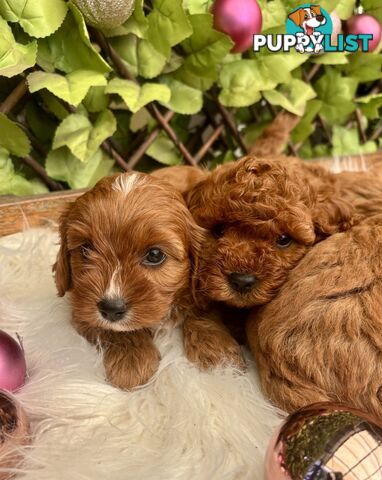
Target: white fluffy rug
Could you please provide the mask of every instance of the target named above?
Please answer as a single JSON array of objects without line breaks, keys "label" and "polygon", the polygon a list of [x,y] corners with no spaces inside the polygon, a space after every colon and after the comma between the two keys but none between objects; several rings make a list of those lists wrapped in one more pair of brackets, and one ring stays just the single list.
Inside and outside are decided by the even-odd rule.
[{"label": "white fluffy rug", "polygon": [[69,326],[70,310],[67,299],[57,299],[51,271],[57,247],[55,234],[48,230],[31,230],[0,239],[0,328],[12,334],[18,332],[23,338],[29,373],[28,383],[15,395],[23,404],[32,421],[33,443],[27,450],[25,460],[17,474],[17,479],[37,480],[96,480],[100,479],[125,480],[263,480],[263,460],[265,449],[273,429],[281,421],[276,411],[262,397],[253,363],[245,376],[229,369],[209,374],[201,373],[188,362],[183,353],[179,331],[159,332],[156,340],[163,357],[159,373],[149,385],[132,392],[121,392],[105,383],[101,357]]}]

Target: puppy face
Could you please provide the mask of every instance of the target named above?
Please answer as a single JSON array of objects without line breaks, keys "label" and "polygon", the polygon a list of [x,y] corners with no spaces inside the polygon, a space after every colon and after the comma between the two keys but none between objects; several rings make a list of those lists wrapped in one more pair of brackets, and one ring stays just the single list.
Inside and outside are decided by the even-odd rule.
[{"label": "puppy face", "polygon": [[308,248],[327,235],[346,228],[351,224],[352,208],[336,196],[333,176],[318,168],[308,168],[299,160],[291,158],[282,158],[271,160],[259,160],[248,156],[242,160],[218,169],[189,193],[187,198],[190,210],[199,224],[210,232],[201,248],[195,272],[194,287],[196,298],[203,296],[211,300],[224,302],[237,307],[248,307],[268,303],[286,279],[289,272],[305,254]]},{"label": "puppy face", "polygon": [[93,189],[76,200],[62,216],[60,228],[61,246],[54,269],[57,288],[61,296],[70,289],[73,312],[73,320],[83,327],[109,329],[119,331],[130,331],[145,327],[152,327],[160,324],[177,302],[182,292],[188,285],[192,259],[201,241],[202,229],[195,224],[180,194],[163,182],[148,175],[135,173],[128,173],[101,180]]}]

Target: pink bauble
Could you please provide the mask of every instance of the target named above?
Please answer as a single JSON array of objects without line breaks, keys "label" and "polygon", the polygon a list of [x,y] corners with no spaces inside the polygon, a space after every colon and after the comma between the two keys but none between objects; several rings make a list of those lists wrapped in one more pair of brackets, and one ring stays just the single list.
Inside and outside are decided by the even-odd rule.
[{"label": "pink bauble", "polygon": [[341,20],[336,11],[334,9],[330,15],[332,22],[333,28],[331,36],[331,44],[333,45],[337,45],[338,41],[338,34],[340,34],[342,30],[342,25]]},{"label": "pink bauble", "polygon": [[26,364],[23,350],[19,343],[9,335],[3,331],[0,330],[0,389],[11,391],[15,391],[21,387],[24,384],[26,375]]},{"label": "pink bauble", "polygon": [[234,53],[243,52],[249,49],[253,43],[253,35],[261,32],[262,22],[262,14],[259,6],[256,0],[216,0],[212,7],[212,11],[214,18],[214,28],[227,34],[233,40],[235,44],[231,51]]},{"label": "pink bauble", "polygon": [[373,34],[373,39],[369,43],[369,52],[374,51],[378,46],[381,40],[382,34],[382,27],[376,18],[370,15],[366,14],[362,14],[358,15],[355,15],[348,20],[346,24],[346,30],[347,34]]}]

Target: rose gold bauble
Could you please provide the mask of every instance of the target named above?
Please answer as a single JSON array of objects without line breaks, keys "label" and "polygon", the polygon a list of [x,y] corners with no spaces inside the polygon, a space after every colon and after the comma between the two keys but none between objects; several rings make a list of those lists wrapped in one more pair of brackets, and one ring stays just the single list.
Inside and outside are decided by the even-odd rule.
[{"label": "rose gold bauble", "polygon": [[24,410],[18,402],[5,391],[0,391],[0,480],[7,480],[12,478],[13,474],[10,469],[15,469],[22,459],[22,450],[20,447],[27,445],[30,441],[30,430],[29,421]]},{"label": "rose gold bauble", "polygon": [[333,479],[350,480],[382,480],[382,426],[381,421],[362,411],[340,404],[325,402],[305,407],[290,415],[273,436],[266,455],[265,476],[266,480],[329,480]]},{"label": "rose gold bauble", "polygon": [[338,43],[338,38],[337,38],[340,33],[342,33],[342,25],[341,20],[336,11],[334,11],[336,10],[332,11],[330,15],[332,22],[333,28],[331,36],[331,44],[333,45],[337,45]]}]

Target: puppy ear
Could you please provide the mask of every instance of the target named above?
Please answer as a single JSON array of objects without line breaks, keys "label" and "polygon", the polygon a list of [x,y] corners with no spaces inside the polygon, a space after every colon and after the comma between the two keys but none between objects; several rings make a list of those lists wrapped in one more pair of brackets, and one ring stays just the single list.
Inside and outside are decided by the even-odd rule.
[{"label": "puppy ear", "polygon": [[321,15],[321,7],[318,5],[311,5],[311,7],[310,7],[313,12],[317,15]]},{"label": "puppy ear", "polygon": [[305,13],[303,9],[301,8],[297,10],[288,15],[288,18],[294,22],[297,26],[301,26],[304,19],[304,15]]},{"label": "puppy ear", "polygon": [[345,231],[352,227],[356,222],[357,219],[355,213],[354,207],[346,201],[339,198],[331,198],[319,203],[313,211],[312,215],[315,231],[319,238],[324,238],[338,232]]},{"label": "puppy ear", "polygon": [[55,275],[55,281],[59,296],[64,296],[67,291],[71,288],[72,279],[71,278],[70,255],[67,245],[68,218],[72,207],[70,204],[64,211],[61,216],[59,222],[60,248],[57,255],[56,262],[53,266],[53,271]]}]

